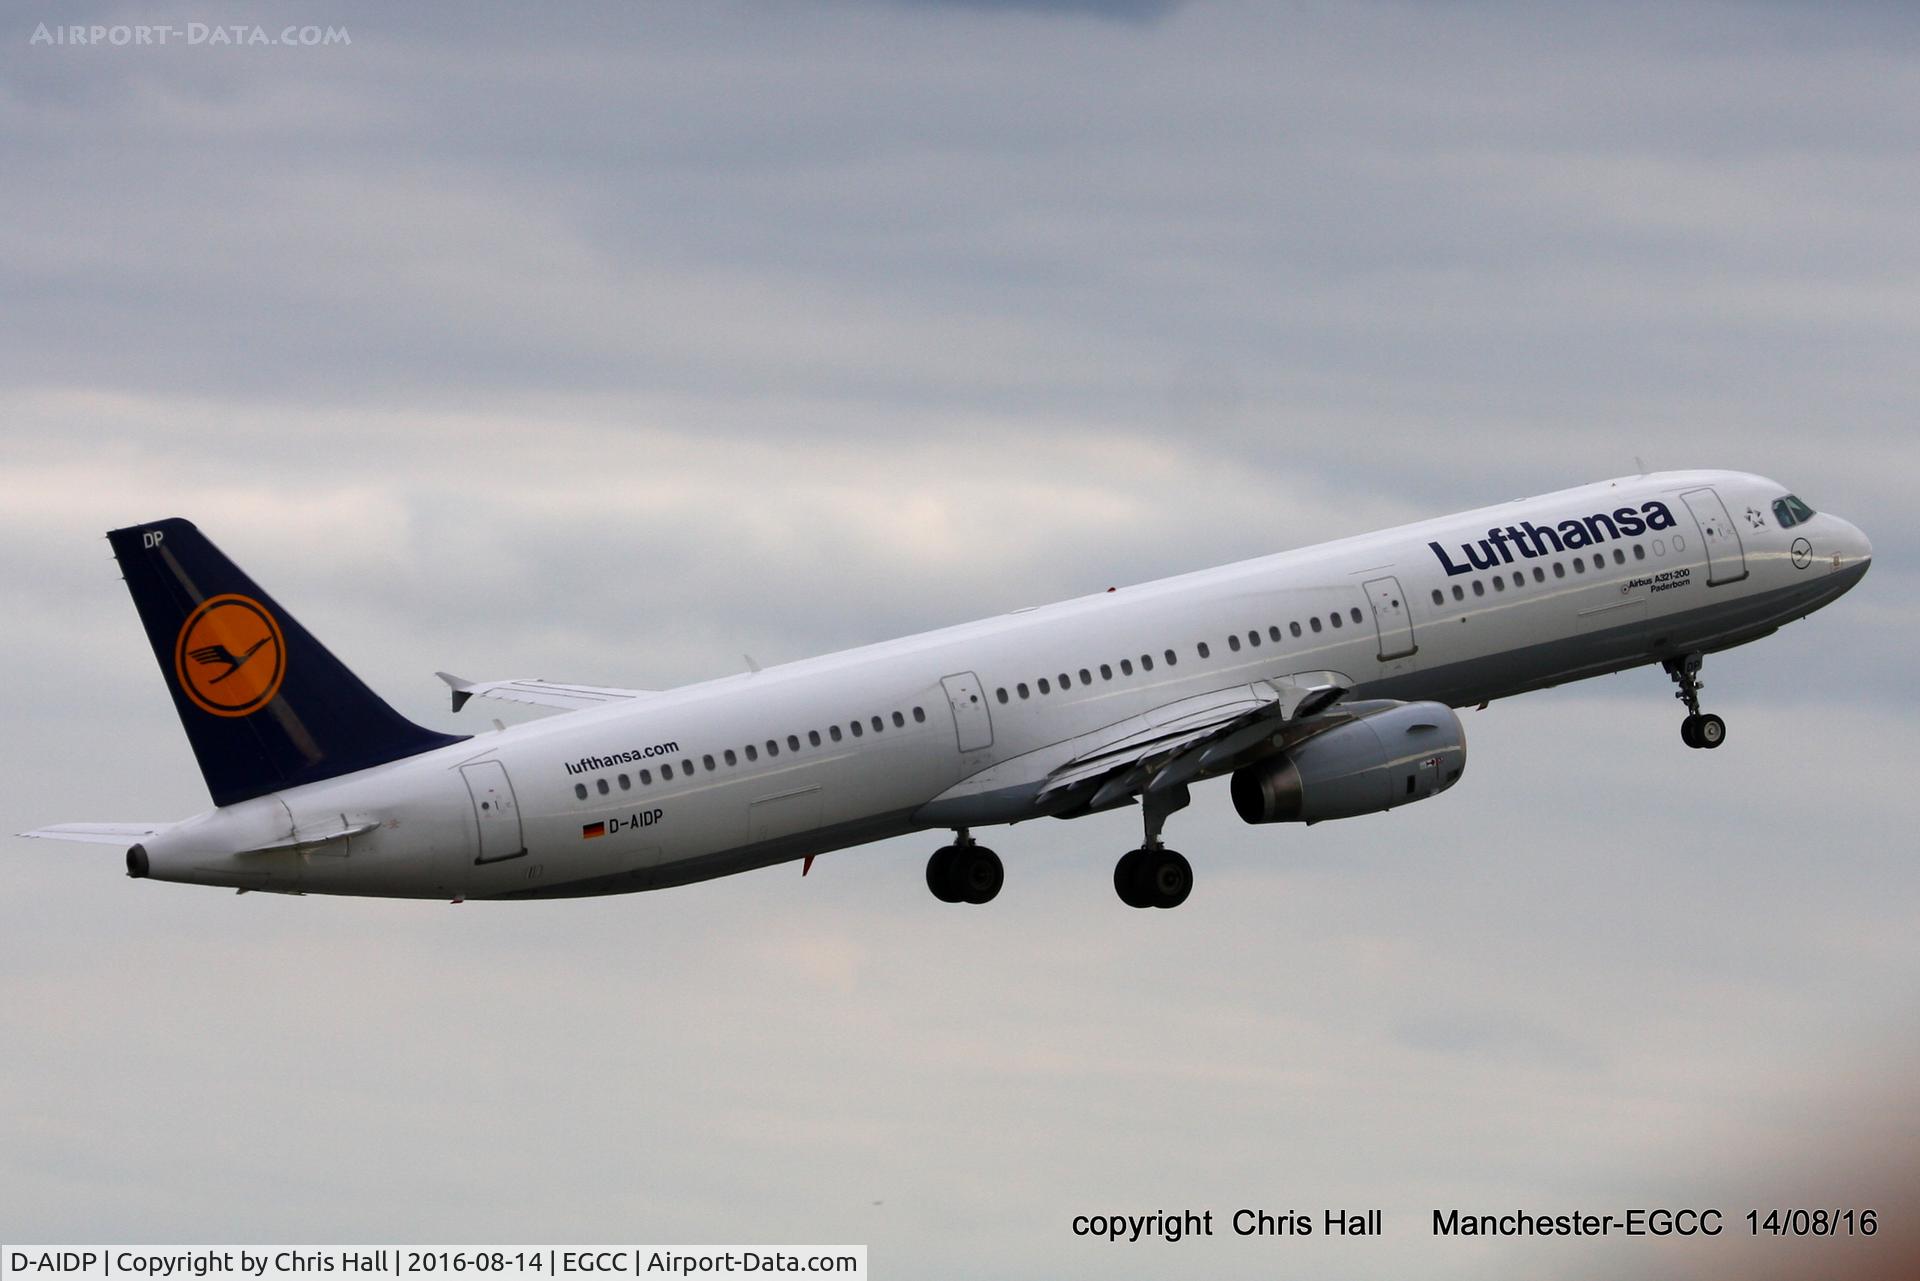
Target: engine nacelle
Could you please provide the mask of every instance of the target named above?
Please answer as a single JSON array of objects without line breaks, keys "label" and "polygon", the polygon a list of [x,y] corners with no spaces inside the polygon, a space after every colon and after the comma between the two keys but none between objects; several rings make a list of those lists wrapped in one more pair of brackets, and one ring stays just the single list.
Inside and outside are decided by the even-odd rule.
[{"label": "engine nacelle", "polygon": [[1379,812],[1436,795],[1451,786],[1463,773],[1466,755],[1464,730],[1454,710],[1438,702],[1418,702],[1391,707],[1310,737],[1283,754],[1240,769],[1232,775],[1231,792],[1237,812],[1246,823],[1301,821],[1307,823]]}]

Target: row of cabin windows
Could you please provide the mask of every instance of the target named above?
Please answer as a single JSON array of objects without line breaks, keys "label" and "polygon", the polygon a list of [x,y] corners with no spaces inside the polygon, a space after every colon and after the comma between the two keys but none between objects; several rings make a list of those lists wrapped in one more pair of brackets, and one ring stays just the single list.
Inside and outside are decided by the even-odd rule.
[{"label": "row of cabin windows", "polygon": [[[997,702],[1007,704],[1015,697],[1024,700],[1031,698],[1036,690],[1041,695],[1052,694],[1055,680],[1062,691],[1074,688],[1075,672],[1059,672],[1052,682],[1046,677],[1037,678],[1031,687],[1025,682],[1017,682],[1012,688],[998,687],[995,692]],[[1293,637],[1302,637],[1307,629],[1316,634],[1323,632],[1322,618],[1316,616],[1308,618],[1306,630],[1299,621],[1290,622],[1287,627]],[[1118,661],[1118,673],[1124,678],[1135,674],[1135,659],[1125,658]],[[1151,672],[1156,665],[1154,655],[1142,653],[1137,660],[1140,672]],[[1276,644],[1280,644],[1286,634],[1277,624],[1267,627],[1266,637]],[[1256,648],[1262,644],[1262,634],[1257,628],[1245,633],[1245,645]],[[1078,683],[1089,687],[1094,681],[1093,669],[1083,667],[1077,670]],[[1103,662],[1097,669],[1101,681],[1112,681],[1115,677],[1114,666]],[[1176,666],[1179,660],[1178,652],[1170,648],[1163,651],[1160,659],[1169,667]],[[1338,610],[1325,617],[1333,629],[1341,629],[1347,621]],[[1195,654],[1202,660],[1211,657],[1211,648],[1206,641],[1196,643]],[[1229,649],[1238,653],[1243,647],[1240,634],[1230,634],[1227,639]],[[1356,626],[1364,621],[1362,611],[1356,607],[1349,610],[1347,615]]]},{"label": "row of cabin windows", "polygon": [[[726,748],[717,760],[713,754],[703,754],[699,764],[708,773],[723,767],[737,767],[743,757],[747,763],[758,762],[762,751],[770,758],[778,758],[783,750],[781,740],[770,738],[761,745],[747,744],[739,752]],[[820,730],[809,730],[806,736],[806,746],[818,748],[826,741],[842,742],[847,732],[859,739],[869,732],[858,717],[847,723],[845,733],[839,724],[828,726],[824,738]],[[889,719],[894,728],[904,728],[909,714],[916,725],[926,722],[924,707],[914,706],[908,714],[895,709],[889,716],[873,715],[866,723],[876,735],[885,732]],[[785,739],[785,751],[798,754],[803,748],[799,734],[788,734]],[[624,792],[634,787],[634,776],[621,772],[615,778],[618,788]],[[601,795],[608,795],[614,789],[607,776],[595,779],[595,790]],[[649,786],[654,782],[653,770],[643,767],[637,771],[638,785]],[[680,773],[691,778],[696,772],[695,761],[690,756],[680,761]],[[676,778],[674,765],[668,763],[659,766],[659,780],[665,782]],[[585,782],[575,785],[576,798],[588,800],[589,792]]]},{"label": "row of cabin windows", "polygon": [[[1495,592],[1504,592],[1510,583],[1516,589],[1524,587],[1527,580],[1525,571],[1515,570],[1510,575],[1503,571],[1484,578],[1474,578],[1467,588],[1457,582],[1450,587],[1453,601],[1463,601],[1469,588],[1475,597],[1484,597],[1487,593],[1486,583],[1491,582]],[[1594,571],[1604,570],[1606,563],[1606,554],[1596,552],[1589,557],[1583,554],[1575,555],[1567,562],[1557,561],[1551,562],[1551,575],[1557,579],[1567,578],[1567,565],[1571,563],[1574,574],[1583,575],[1588,571],[1588,561]],[[1530,569],[1534,583],[1545,583],[1549,571],[1538,564]],[[1631,557],[1637,561],[1646,560],[1648,552],[1643,544],[1631,544]],[[1627,550],[1616,546],[1611,552],[1615,565],[1625,565],[1628,558]],[[1441,589],[1432,590],[1432,602],[1437,606],[1443,605],[1446,599]],[[1666,550],[1664,540],[1655,539],[1653,545],[1654,555],[1663,556]],[[1684,541],[1676,535],[1674,542],[1676,552],[1684,547]]]}]

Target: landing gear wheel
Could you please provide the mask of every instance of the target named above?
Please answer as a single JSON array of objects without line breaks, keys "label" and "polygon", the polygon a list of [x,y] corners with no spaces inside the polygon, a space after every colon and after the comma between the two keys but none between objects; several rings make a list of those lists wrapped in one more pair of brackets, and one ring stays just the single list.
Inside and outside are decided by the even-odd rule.
[{"label": "landing gear wheel", "polygon": [[958,876],[957,857],[961,852],[960,847],[946,846],[936,851],[928,860],[926,871],[926,879],[929,890],[942,902],[957,903],[962,901],[962,887]]},{"label": "landing gear wheel", "polygon": [[1723,719],[1715,714],[1707,713],[1697,717],[1694,733],[1694,746],[1709,749],[1719,748],[1725,740],[1726,728]]},{"label": "landing gear wheel", "polygon": [[956,847],[951,861],[953,880],[958,889],[959,899],[970,904],[983,904],[992,900],[999,892],[1004,882],[1004,870],[1001,861],[993,851],[982,846],[969,845]]},{"label": "landing gear wheel", "polygon": [[1160,848],[1143,848],[1130,851],[1119,859],[1115,866],[1114,887],[1122,902],[1133,908],[1173,908],[1184,902],[1191,892],[1193,880],[1191,866],[1180,853]]},{"label": "landing gear wheel", "polygon": [[1114,873],[1114,886],[1117,894],[1123,903],[1132,908],[1146,908],[1152,905],[1147,897],[1142,868],[1143,861],[1150,852],[1144,849],[1137,849],[1124,854],[1116,863]]},{"label": "landing gear wheel", "polygon": [[1700,748],[1702,744],[1699,737],[1699,724],[1701,716],[1690,714],[1683,719],[1681,730],[1681,736],[1684,744],[1690,748]]},{"label": "landing gear wheel", "polygon": [[1143,863],[1143,879],[1150,906],[1163,909],[1174,908],[1185,902],[1192,889],[1193,879],[1191,866],[1185,858],[1175,851],[1162,849],[1149,852]]}]

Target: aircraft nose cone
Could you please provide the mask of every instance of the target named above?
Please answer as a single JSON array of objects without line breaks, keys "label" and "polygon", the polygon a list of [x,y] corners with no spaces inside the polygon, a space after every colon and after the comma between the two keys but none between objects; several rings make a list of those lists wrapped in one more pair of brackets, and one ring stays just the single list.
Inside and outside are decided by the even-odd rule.
[{"label": "aircraft nose cone", "polygon": [[1849,522],[1842,522],[1845,533],[1845,554],[1848,560],[1856,561],[1863,570],[1871,561],[1873,549],[1870,541],[1861,529]]}]

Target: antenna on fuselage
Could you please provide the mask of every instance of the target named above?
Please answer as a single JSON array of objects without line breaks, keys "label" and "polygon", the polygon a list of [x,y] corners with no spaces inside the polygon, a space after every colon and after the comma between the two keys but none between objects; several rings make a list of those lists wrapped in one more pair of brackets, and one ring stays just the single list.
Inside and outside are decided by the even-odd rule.
[{"label": "antenna on fuselage", "polygon": [[1648,471],[1646,465],[1639,455],[1635,455],[1634,460],[1637,470],[1637,474],[1644,477]]}]

